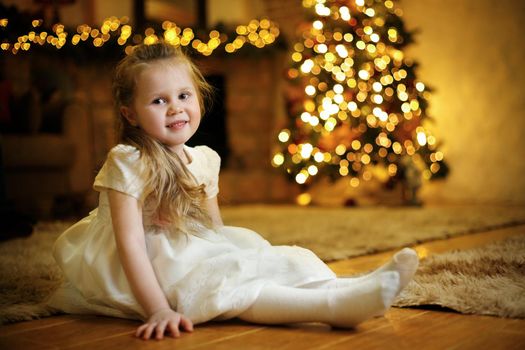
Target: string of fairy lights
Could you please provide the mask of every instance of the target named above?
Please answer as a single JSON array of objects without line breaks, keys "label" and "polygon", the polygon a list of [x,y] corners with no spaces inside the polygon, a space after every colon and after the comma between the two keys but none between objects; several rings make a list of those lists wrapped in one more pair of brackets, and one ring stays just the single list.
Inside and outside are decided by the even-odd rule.
[{"label": "string of fairy lights", "polygon": [[[275,168],[281,168],[300,185],[312,183],[314,178],[321,175],[347,177],[351,186],[356,187],[362,182],[377,178],[384,182],[402,176],[407,158],[420,169],[425,180],[446,172],[443,152],[439,151],[437,139],[422,123],[428,118],[425,111],[430,94],[424,83],[415,78],[414,65],[401,49],[409,42],[410,34],[406,32],[400,19],[403,13],[394,0],[302,0],[303,7],[314,14],[309,28],[302,30],[302,38],[293,45],[287,77],[302,87],[300,106],[297,111],[288,111],[291,123],[278,133],[278,149],[273,155],[271,163]],[[207,33],[197,32],[190,28],[183,28],[170,21],[164,21],[160,29],[148,28],[142,33],[136,32],[127,17],[109,17],[98,28],[82,23],[73,33],[60,23],[54,24],[50,30],[43,29],[43,20],[36,19],[31,22],[32,28],[12,42],[0,42],[0,49],[15,54],[21,51],[28,51],[35,46],[52,46],[59,49],[69,44],[91,43],[96,49],[112,42],[124,47],[127,53],[138,43],[152,44],[162,39],[176,46],[186,46],[205,56],[209,56],[220,48],[227,53],[234,53],[246,45],[261,48],[274,44],[281,33],[277,24],[265,18],[252,20],[247,24],[238,26],[230,34],[213,29]],[[0,28],[9,28],[9,19],[0,17]],[[300,204],[307,204],[308,198]]]},{"label": "string of fairy lights", "polygon": [[299,109],[291,119],[290,126],[278,132],[279,148],[273,155],[272,166],[281,167],[299,184],[307,184],[322,171],[335,173],[341,177],[349,177],[351,186],[357,187],[362,180],[370,180],[380,172],[385,181],[398,175],[401,159],[406,156],[426,165],[422,171],[423,179],[429,179],[440,170],[444,155],[437,148],[437,139],[420,123],[426,118],[425,109],[429,93],[424,83],[414,78],[413,62],[405,56],[402,50],[406,34],[392,22],[403,14],[392,0],[355,0],[344,2],[329,0],[303,0],[303,7],[314,11],[314,18],[309,29],[304,31],[301,40],[295,43],[290,57],[292,66],[287,71],[288,78],[304,88],[304,96]]},{"label": "string of fairy lights", "polygon": [[[280,35],[279,27],[273,22],[265,18],[251,20],[247,25],[237,25],[234,36],[214,30],[210,31],[205,39],[199,38],[191,27],[183,28],[170,21],[163,21],[162,26],[162,32],[158,33],[151,27],[145,29],[144,33],[135,33],[128,17],[117,18],[113,16],[104,20],[100,27],[95,27],[85,24],[78,25],[75,32],[68,32],[63,24],[57,23],[52,26],[50,31],[42,29],[43,20],[35,19],[31,21],[32,28],[25,34],[21,35],[13,42],[4,42],[0,43],[1,50],[16,54],[22,51],[28,51],[35,45],[43,46],[49,45],[61,50],[69,41],[74,47],[82,42],[91,41],[94,48],[100,48],[113,39],[128,52],[133,46],[142,42],[146,44],[152,44],[162,39],[173,45],[190,47],[204,56],[209,56],[216,50],[222,47],[226,53],[234,53],[246,45],[251,45],[257,48],[261,48],[273,44]],[[0,27],[9,28],[9,18],[0,18]]]}]

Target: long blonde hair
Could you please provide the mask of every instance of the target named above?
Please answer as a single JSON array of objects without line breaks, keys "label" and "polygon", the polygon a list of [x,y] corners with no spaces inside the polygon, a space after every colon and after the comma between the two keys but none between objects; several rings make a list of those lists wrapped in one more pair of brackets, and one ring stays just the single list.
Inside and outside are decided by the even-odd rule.
[{"label": "long blonde hair", "polygon": [[143,130],[130,124],[120,111],[123,106],[131,106],[136,88],[136,77],[144,69],[161,61],[171,60],[175,64],[183,64],[188,70],[198,93],[198,100],[203,114],[205,106],[205,100],[211,96],[212,89],[196,66],[191,61],[180,49],[164,42],[160,42],[152,45],[139,45],[117,65],[114,78],[113,89],[117,112],[117,142],[134,146],[140,151],[140,159],[146,182],[145,186],[146,200],[151,201],[158,219],[163,222],[168,222],[172,230],[192,233],[194,226],[189,223],[199,223],[211,228],[211,221],[204,204],[205,196],[204,185],[197,185],[195,179],[177,154],[160,142],[146,134]]}]

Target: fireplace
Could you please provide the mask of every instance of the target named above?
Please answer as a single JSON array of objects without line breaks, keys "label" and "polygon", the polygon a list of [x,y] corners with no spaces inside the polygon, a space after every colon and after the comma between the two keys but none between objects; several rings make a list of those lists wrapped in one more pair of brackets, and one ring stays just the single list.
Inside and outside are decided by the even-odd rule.
[{"label": "fireplace", "polygon": [[211,113],[204,118],[201,132],[195,136],[194,144],[205,144],[215,149],[223,160],[220,182],[221,191],[220,200],[225,203],[232,204],[251,202],[280,202],[293,200],[297,188],[287,181],[281,172],[270,165],[278,131],[286,124],[283,95],[283,73],[286,63],[286,54],[280,52],[262,53],[258,55],[235,55],[224,57],[202,59],[197,62],[204,74],[217,89],[217,103]]}]

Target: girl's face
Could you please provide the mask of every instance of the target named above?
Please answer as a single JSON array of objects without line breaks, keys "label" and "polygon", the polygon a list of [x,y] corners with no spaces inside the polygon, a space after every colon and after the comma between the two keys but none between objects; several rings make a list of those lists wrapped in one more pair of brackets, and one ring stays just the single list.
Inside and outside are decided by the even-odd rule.
[{"label": "girl's face", "polygon": [[183,64],[178,64],[167,60],[155,63],[142,70],[136,78],[136,87],[132,105],[128,107],[122,107],[121,112],[132,125],[139,127],[150,136],[166,145],[183,159],[187,159],[184,155],[183,146],[196,131],[200,123],[201,115],[198,93],[187,67]]}]

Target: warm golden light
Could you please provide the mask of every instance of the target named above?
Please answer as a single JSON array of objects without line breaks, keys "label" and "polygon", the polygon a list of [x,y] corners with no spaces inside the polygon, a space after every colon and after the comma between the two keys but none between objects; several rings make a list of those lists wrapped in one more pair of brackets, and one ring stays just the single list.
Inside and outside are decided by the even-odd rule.
[{"label": "warm golden light", "polygon": [[313,150],[313,146],[311,144],[307,143],[305,144],[300,145],[300,153],[303,159],[308,159],[310,156]]},{"label": "warm golden light", "polygon": [[383,183],[389,181],[406,181],[403,160],[412,157],[421,165],[423,177],[428,179],[445,167],[438,159],[443,159],[443,155],[437,151],[438,141],[420,125],[427,116],[425,111],[429,94],[424,83],[415,79],[413,60],[405,57],[403,49],[408,34],[398,20],[402,13],[392,0],[375,1],[371,0],[354,0],[347,3],[335,0],[302,0],[303,6],[311,11],[312,19],[310,25],[305,25],[300,40],[292,45],[293,50],[287,74],[304,97],[290,99],[292,113],[286,135],[281,142],[282,152],[273,154],[272,165],[280,162],[299,185],[313,181],[315,176],[324,175],[348,177],[350,185],[356,187],[363,181],[376,180]]},{"label": "warm golden light", "polygon": [[316,94],[316,90],[314,86],[310,85],[309,85],[305,87],[305,91],[308,95],[312,96]]},{"label": "warm golden light", "polygon": [[306,74],[310,72],[314,66],[314,62],[310,59],[306,59],[301,66],[301,71]]},{"label": "warm golden light", "polygon": [[284,143],[288,141],[290,136],[290,131],[287,129],[285,129],[281,131],[278,136],[279,140]]},{"label": "warm golden light", "polygon": [[425,132],[421,131],[417,132],[417,140],[419,144],[419,145],[423,146],[426,145],[427,141]]},{"label": "warm golden light", "polygon": [[296,202],[298,205],[305,206],[309,205],[311,203],[312,199],[311,195],[307,193],[301,193],[303,194],[298,195],[296,199]]},{"label": "warm golden light", "polygon": [[301,172],[296,175],[295,179],[298,184],[304,184],[308,178],[308,173]]},{"label": "warm golden light", "polygon": [[308,167],[308,172],[311,176],[315,176],[318,172],[318,168],[314,165],[312,165]]},{"label": "warm golden light", "polygon": [[[238,26],[236,30],[238,35],[232,42],[226,43],[227,36],[214,29],[209,34],[209,40],[202,41],[196,38],[190,27],[182,30],[174,23],[167,21],[162,22],[163,33],[158,33],[152,28],[146,28],[144,35],[137,34],[133,35],[131,26],[127,25],[129,18],[125,17],[119,18],[113,16],[105,19],[99,28],[92,28],[84,23],[76,27],[77,34],[68,34],[63,24],[57,23],[52,26],[55,35],[49,35],[44,32],[37,34],[33,32],[20,36],[14,45],[8,42],[3,43],[2,48],[13,47],[12,53],[16,54],[19,49],[28,50],[32,42],[42,45],[49,44],[59,49],[66,45],[68,36],[73,47],[90,38],[94,47],[101,47],[113,39],[121,46],[125,45],[128,39],[133,36],[134,45],[142,42],[146,44],[154,44],[161,37],[169,43],[175,46],[190,46],[203,55],[208,56],[223,43],[225,52],[232,53],[239,50],[246,42],[258,48],[262,48],[267,45],[271,45],[279,35],[279,29],[275,24],[267,19],[253,20],[246,26]],[[31,22],[32,27],[36,28],[43,24],[42,19],[36,19]],[[8,19],[0,19],[0,26],[8,27]],[[126,47],[124,52],[128,53],[132,50]]]},{"label": "warm golden light", "polygon": [[272,160],[272,164],[274,167],[278,167],[282,165],[284,162],[284,157],[282,153],[279,153],[275,154]]},{"label": "warm golden light", "polygon": [[358,178],[354,177],[352,178],[351,178],[350,182],[350,186],[355,188],[359,186],[360,182],[360,180]]},{"label": "warm golden light", "polygon": [[314,160],[319,163],[323,162],[324,160],[324,154],[321,152],[319,152],[314,154]]}]

